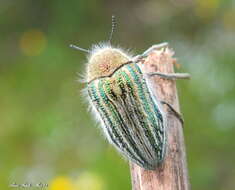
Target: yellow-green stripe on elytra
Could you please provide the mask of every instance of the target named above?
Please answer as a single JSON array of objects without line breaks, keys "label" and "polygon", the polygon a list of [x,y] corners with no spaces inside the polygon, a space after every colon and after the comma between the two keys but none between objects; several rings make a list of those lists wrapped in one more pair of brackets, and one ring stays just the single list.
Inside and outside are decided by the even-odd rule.
[{"label": "yellow-green stripe on elytra", "polygon": [[139,66],[140,63],[131,62],[128,57],[119,50],[112,48],[109,49],[102,49],[95,53],[95,55],[91,56],[87,71],[87,78],[88,84],[87,89],[89,98],[95,113],[98,117],[105,135],[109,141],[120,153],[133,162],[146,169],[154,169],[163,161],[165,152],[165,125],[162,113],[156,99],[151,95],[151,91],[141,69]]},{"label": "yellow-green stripe on elytra", "polygon": [[[150,125],[155,126],[154,123],[157,119],[153,120],[152,122],[148,122],[144,119],[140,120],[137,120],[141,123],[137,126],[140,126],[144,128],[144,131],[143,131],[147,139],[145,140],[149,141],[150,144],[153,149],[154,149],[155,153],[158,152],[159,146],[160,145],[159,140],[157,137],[156,133],[158,129],[156,129]],[[134,108],[138,108],[144,109],[147,111],[149,111],[147,106],[144,106],[147,105],[154,105],[153,102],[153,101],[148,91],[144,93],[148,96],[142,96],[143,98],[141,99],[145,102],[147,102],[146,104],[142,102],[139,94],[138,93],[134,94],[132,94],[133,100],[130,100],[134,106],[132,107]],[[139,118],[144,118],[143,114],[146,112],[140,111],[140,109],[134,109],[136,110],[136,114],[138,117]],[[131,86],[134,86],[134,82],[133,84],[130,79],[129,81],[129,77],[125,72],[125,79],[128,81],[129,85],[128,85],[131,89]],[[140,88],[140,91],[144,90],[142,84],[141,86],[137,88]],[[142,83],[144,83],[146,85],[145,81],[142,77]],[[138,82],[137,85],[139,84],[139,81],[136,82]],[[147,115],[149,115],[152,113],[150,112],[151,113]],[[150,104],[148,103],[149,101],[150,103]],[[150,121],[152,120],[150,119],[149,119]],[[155,114],[157,117],[156,113]],[[153,109],[152,107],[151,109]],[[147,107],[147,110],[146,108]]]}]

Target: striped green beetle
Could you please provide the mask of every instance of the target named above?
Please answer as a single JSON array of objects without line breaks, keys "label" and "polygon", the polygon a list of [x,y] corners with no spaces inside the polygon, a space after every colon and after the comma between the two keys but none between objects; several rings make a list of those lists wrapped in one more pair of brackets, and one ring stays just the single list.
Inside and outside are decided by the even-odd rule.
[{"label": "striped green beetle", "polygon": [[[154,50],[160,50],[167,47],[167,43],[162,43],[151,47],[141,55],[132,57],[120,49],[112,47],[110,44],[106,45],[96,45],[89,51],[73,45],[74,48],[85,51],[89,53],[88,61],[85,80],[87,84],[86,90],[88,95],[88,99],[94,114],[100,123],[105,136],[112,145],[125,157],[133,162],[146,169],[153,170],[164,160],[166,149],[166,119],[165,114],[161,106],[161,102],[152,93],[151,88],[148,82],[148,78],[140,61]],[[168,78],[187,78],[187,75],[174,75],[170,75],[159,73],[150,73],[149,76],[156,75]]]}]

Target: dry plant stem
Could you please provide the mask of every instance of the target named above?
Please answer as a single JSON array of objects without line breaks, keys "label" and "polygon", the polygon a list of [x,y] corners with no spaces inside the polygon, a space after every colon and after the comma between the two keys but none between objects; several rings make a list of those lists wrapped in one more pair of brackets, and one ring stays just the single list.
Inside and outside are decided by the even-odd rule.
[{"label": "dry plant stem", "polygon": [[[132,189],[135,190],[186,190],[190,189],[188,178],[187,166],[182,124],[177,117],[176,117],[167,110],[167,107],[163,106],[167,114],[167,145],[166,156],[164,162],[157,168],[153,171],[144,169],[133,163],[130,163],[130,167],[132,182]],[[159,99],[169,103],[173,106],[176,111],[180,113],[176,87],[176,83],[174,80],[170,80],[164,79],[158,76],[153,76],[150,78],[153,89],[153,92]],[[143,64],[147,67],[148,72],[174,73],[173,65],[171,61],[161,60],[156,61],[154,51],[146,60]]]}]

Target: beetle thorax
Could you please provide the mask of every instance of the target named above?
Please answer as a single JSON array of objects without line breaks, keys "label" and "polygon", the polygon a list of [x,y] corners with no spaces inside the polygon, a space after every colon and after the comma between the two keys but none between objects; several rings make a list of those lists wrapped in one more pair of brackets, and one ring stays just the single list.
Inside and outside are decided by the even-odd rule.
[{"label": "beetle thorax", "polygon": [[112,75],[116,70],[130,60],[130,59],[128,56],[118,49],[112,48],[101,48],[103,49],[99,49],[98,51],[91,55],[87,68],[87,82],[89,82],[95,79],[97,79],[101,77],[104,77]]}]

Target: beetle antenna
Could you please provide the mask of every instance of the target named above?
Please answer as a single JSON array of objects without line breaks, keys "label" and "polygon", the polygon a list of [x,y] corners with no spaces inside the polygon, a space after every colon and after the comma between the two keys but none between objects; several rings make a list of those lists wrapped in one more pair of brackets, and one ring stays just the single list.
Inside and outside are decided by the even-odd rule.
[{"label": "beetle antenna", "polygon": [[84,52],[89,53],[90,53],[90,51],[86,49],[79,47],[75,45],[71,44],[70,47]]},{"label": "beetle antenna", "polygon": [[108,40],[111,45],[111,42],[115,28],[116,28],[116,19],[114,15],[112,15],[112,26],[111,31],[109,36],[109,40]]}]

